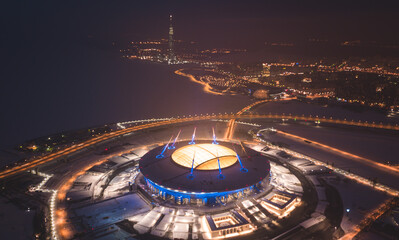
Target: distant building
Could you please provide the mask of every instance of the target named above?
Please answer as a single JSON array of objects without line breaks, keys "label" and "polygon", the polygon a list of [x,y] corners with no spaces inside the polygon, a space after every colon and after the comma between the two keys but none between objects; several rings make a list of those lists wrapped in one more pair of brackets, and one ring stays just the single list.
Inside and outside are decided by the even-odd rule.
[{"label": "distant building", "polygon": [[262,65],[263,68],[262,73],[262,77],[270,77],[270,64],[264,63]]},{"label": "distant building", "polygon": [[168,47],[168,64],[173,64],[177,63],[177,59],[174,52],[174,42],[173,37],[174,33],[172,21],[172,15],[170,15],[170,23],[169,30]]}]

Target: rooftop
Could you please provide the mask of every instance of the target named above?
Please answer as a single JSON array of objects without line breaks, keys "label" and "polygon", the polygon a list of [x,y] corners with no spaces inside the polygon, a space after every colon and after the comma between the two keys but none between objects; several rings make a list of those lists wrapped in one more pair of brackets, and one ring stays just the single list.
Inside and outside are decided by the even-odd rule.
[{"label": "rooftop", "polygon": [[[240,158],[243,165],[249,172],[241,171],[241,166],[236,158],[231,166],[225,166],[222,169],[223,178],[219,178],[219,169],[201,170],[194,169],[192,178],[188,178],[191,172],[192,156],[190,156],[191,162],[190,167],[179,164],[173,159],[175,153],[182,149],[191,149],[186,155],[190,155],[191,151],[195,149],[202,151],[201,147],[197,148],[185,148],[185,146],[212,146],[211,141],[199,141],[194,145],[189,145],[188,141],[176,142],[176,150],[167,150],[164,154],[164,158],[155,158],[162,150],[164,146],[157,147],[143,156],[140,162],[140,170],[144,177],[150,180],[154,183],[164,188],[169,188],[172,190],[185,191],[189,193],[222,192],[236,190],[249,187],[259,182],[268,177],[270,169],[270,164],[268,158],[249,148],[245,147],[243,148],[237,144],[229,142],[219,142],[217,149],[227,149],[224,153],[228,156],[228,154],[237,154],[230,149],[235,149]],[[205,153],[203,157],[204,161],[210,158],[212,162],[212,154]]]},{"label": "rooftop", "polygon": [[192,167],[198,170],[214,170],[219,169],[218,159],[220,163],[220,168],[225,168],[230,166],[237,162],[236,153],[231,149],[221,145],[205,143],[203,144],[187,145],[180,148],[175,151],[172,155],[172,160],[178,164],[184,167],[190,168]]}]

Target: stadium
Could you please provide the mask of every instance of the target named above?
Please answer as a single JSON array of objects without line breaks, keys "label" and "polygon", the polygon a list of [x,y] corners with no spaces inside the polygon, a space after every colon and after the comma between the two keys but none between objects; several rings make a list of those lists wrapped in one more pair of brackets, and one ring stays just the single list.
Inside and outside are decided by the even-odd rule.
[{"label": "stadium", "polygon": [[270,180],[270,164],[268,158],[249,148],[235,142],[202,140],[196,142],[192,141],[186,141],[174,142],[171,146],[167,145],[158,147],[150,151],[142,157],[139,167],[149,191],[157,196],[170,203],[202,206],[219,204],[223,205],[267,188]]}]

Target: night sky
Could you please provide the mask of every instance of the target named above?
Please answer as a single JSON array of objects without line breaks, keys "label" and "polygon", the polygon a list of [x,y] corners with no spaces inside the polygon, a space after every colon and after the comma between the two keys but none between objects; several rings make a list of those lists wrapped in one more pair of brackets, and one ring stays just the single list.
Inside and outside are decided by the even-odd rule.
[{"label": "night sky", "polygon": [[[286,42],[303,42],[312,37],[337,42],[351,40],[374,41],[384,44],[399,44],[399,33],[397,29],[399,4],[395,1],[294,1],[101,1],[11,1],[2,4],[0,11],[1,33],[1,72],[0,104],[2,113],[0,121],[1,147],[31,138],[64,130],[104,123],[116,119],[103,117],[109,113],[120,110],[106,101],[119,95],[116,91],[111,96],[106,93],[107,87],[104,83],[113,84],[116,78],[135,79],[131,73],[120,73],[116,65],[118,50],[110,44],[114,41],[121,47],[129,41],[166,38],[168,29],[168,14],[174,14],[175,38],[190,41],[197,41],[204,47],[234,47],[251,48],[255,51],[267,42],[279,41]],[[152,114],[148,112],[144,114],[121,115],[124,121],[130,118],[139,118]],[[139,112],[147,111],[138,104],[132,106]],[[101,59],[107,59],[115,65],[107,69],[107,64]],[[90,112],[85,110],[92,107],[96,103],[101,106]],[[132,66],[132,71],[139,72],[142,67]],[[154,103],[154,112],[159,105]],[[138,81],[135,86],[141,86]],[[103,120],[90,121],[99,118]]]},{"label": "night sky", "polygon": [[61,1],[13,1],[2,6],[1,15],[3,27],[2,40],[14,47],[19,47],[21,51],[31,52],[43,45],[50,46],[60,41],[66,44],[70,41],[80,41],[90,35],[106,39],[157,38],[165,36],[165,27],[169,24],[165,20],[169,13],[175,15],[175,26],[178,30],[176,35],[179,39],[221,43],[228,42],[249,45],[257,42],[272,41],[299,41],[310,38],[325,38],[333,40],[373,40],[391,43],[399,42],[399,36],[396,30],[398,22],[397,12],[399,4],[395,1],[327,1],[260,1]]}]

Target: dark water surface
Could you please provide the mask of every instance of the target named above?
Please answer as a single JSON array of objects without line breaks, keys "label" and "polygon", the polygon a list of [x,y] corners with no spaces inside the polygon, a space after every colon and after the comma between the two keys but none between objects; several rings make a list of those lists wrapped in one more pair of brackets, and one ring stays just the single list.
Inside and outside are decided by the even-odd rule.
[{"label": "dark water surface", "polygon": [[250,99],[245,96],[216,96],[204,92],[201,85],[191,82],[187,78],[175,75],[174,70],[183,66],[171,66],[146,62],[131,61],[122,58],[117,50],[91,48],[86,46],[76,47],[55,52],[45,48],[45,54],[40,54],[18,59],[18,64],[12,64],[13,68],[6,70],[8,81],[0,90],[1,108],[1,128],[0,148],[8,147],[26,140],[66,130],[95,126],[115,122],[156,117],[169,117],[187,114],[237,111],[249,103]]}]

